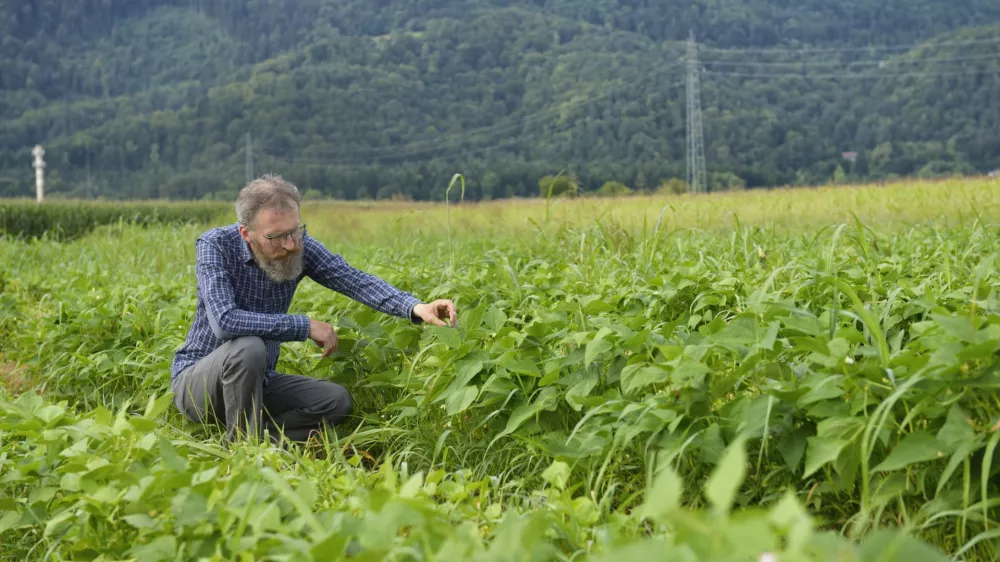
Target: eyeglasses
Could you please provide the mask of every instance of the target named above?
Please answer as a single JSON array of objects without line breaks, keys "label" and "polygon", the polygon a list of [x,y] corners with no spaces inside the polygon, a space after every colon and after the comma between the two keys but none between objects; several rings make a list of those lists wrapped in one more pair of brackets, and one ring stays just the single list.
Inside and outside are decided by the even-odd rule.
[{"label": "eyeglasses", "polygon": [[296,244],[302,240],[306,231],[306,225],[304,224],[289,232],[279,234],[267,235],[263,235],[264,238],[269,241],[273,248],[277,248],[283,245],[286,238],[291,238]]}]

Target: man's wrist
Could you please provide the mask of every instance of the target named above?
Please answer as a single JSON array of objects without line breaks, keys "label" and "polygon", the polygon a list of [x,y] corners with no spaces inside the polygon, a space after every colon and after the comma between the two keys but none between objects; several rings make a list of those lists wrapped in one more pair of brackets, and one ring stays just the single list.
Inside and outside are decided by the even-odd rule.
[{"label": "man's wrist", "polygon": [[306,341],[312,333],[312,327],[313,321],[308,316],[302,315],[293,315],[292,318],[296,328],[296,341]]}]

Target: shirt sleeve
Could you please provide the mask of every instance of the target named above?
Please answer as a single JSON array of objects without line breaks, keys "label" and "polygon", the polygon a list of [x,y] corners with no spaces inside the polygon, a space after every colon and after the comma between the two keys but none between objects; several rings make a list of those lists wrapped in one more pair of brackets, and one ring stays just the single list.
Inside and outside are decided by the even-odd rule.
[{"label": "shirt sleeve", "polygon": [[420,319],[411,314],[415,305],[420,304],[420,300],[377,277],[350,266],[342,256],[333,254],[324,245],[306,235],[304,249],[305,273],[316,282],[332,290],[336,291],[377,311],[408,319],[414,323],[421,323]]},{"label": "shirt sleeve", "polygon": [[264,339],[282,341],[303,341],[308,337],[310,329],[309,317],[302,315],[257,313],[239,309],[235,301],[232,280],[227,270],[224,255],[214,243],[204,240],[198,240],[196,244],[196,272],[198,293],[205,305],[207,316],[213,332],[221,341],[243,336],[258,336]]}]

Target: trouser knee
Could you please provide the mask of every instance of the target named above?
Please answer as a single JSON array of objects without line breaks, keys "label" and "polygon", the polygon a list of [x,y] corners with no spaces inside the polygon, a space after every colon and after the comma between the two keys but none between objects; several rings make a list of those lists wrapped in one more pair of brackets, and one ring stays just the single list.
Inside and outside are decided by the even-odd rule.
[{"label": "trouser knee", "polygon": [[333,385],[330,391],[330,404],[324,416],[324,421],[331,425],[338,425],[346,421],[353,411],[353,401],[352,397],[347,389],[339,385]]},{"label": "trouser knee", "polygon": [[232,340],[226,345],[230,346],[227,356],[226,365],[225,382],[233,382],[242,381],[256,383],[262,381],[267,367],[267,350],[263,339],[257,336],[244,336]]}]

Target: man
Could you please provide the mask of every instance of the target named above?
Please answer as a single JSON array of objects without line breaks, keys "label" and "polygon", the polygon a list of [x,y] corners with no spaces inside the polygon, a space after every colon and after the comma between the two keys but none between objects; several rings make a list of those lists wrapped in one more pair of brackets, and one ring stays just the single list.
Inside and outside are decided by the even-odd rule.
[{"label": "man", "polygon": [[343,422],[352,411],[352,398],[346,389],[332,381],[275,372],[282,342],[312,340],[323,349],[323,358],[337,350],[338,337],[331,325],[303,315],[289,315],[288,309],[299,282],[307,276],[324,286],[384,313],[441,326],[456,326],[456,310],[452,301],[441,299],[426,304],[380,279],[352,267],[308,235],[300,219],[300,197],[296,187],[279,176],[266,175],[243,187],[236,202],[237,223],[205,232],[196,242],[197,309],[185,343],[176,351],[170,372],[175,405],[189,420],[225,423],[228,441],[257,436],[265,428],[274,440],[280,432],[293,441],[306,442],[311,432]]}]

